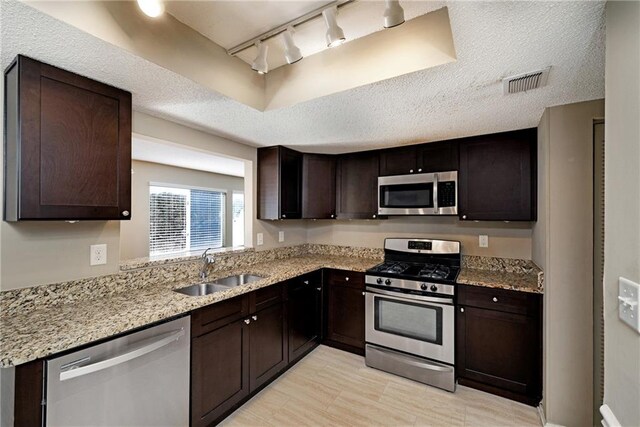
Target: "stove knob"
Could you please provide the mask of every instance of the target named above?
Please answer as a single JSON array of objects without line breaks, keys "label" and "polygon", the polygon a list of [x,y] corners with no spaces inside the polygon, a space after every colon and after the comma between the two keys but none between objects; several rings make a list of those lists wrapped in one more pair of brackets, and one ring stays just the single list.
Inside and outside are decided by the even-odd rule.
[{"label": "stove knob", "polygon": [[386,279],[385,282],[386,285],[391,285],[391,281],[390,279]]},{"label": "stove knob", "polygon": [[422,290],[427,290],[428,287],[426,283],[422,283],[420,286]]},{"label": "stove knob", "polygon": [[382,278],[377,278],[376,283],[378,284],[382,284],[383,280]]},{"label": "stove knob", "polygon": [[436,292],[438,289],[438,287],[434,284],[432,285],[431,285],[430,289],[432,292]]}]

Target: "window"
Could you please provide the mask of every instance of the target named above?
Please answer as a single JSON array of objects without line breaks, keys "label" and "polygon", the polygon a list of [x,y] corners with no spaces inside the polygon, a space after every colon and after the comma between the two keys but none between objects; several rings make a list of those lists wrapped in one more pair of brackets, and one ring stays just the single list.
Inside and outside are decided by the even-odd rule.
[{"label": "window", "polygon": [[233,222],[232,227],[232,246],[235,247],[244,246],[244,193],[240,192],[234,191],[232,195],[232,210],[233,214],[232,219]]},{"label": "window", "polygon": [[225,200],[226,193],[219,191],[190,188],[181,188],[166,186],[151,185],[149,194],[150,214],[149,252],[151,256],[205,249],[209,247],[222,247],[224,243]]}]

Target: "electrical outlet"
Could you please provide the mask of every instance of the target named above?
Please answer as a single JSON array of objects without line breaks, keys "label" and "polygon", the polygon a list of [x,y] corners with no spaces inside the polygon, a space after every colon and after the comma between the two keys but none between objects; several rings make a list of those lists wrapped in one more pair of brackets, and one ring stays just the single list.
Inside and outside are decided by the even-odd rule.
[{"label": "electrical outlet", "polygon": [[257,246],[263,245],[264,241],[263,240],[263,233],[257,233],[257,237],[256,242]]},{"label": "electrical outlet", "polygon": [[619,277],[619,291],[618,295],[619,311],[619,318],[637,332],[640,333],[640,285],[622,277]]},{"label": "electrical outlet", "polygon": [[107,244],[99,244],[95,245],[90,245],[90,265],[92,266],[99,265],[103,265],[107,263]]},{"label": "electrical outlet", "polygon": [[279,231],[278,240],[280,242],[284,242],[284,231]]},{"label": "electrical outlet", "polygon": [[488,235],[479,235],[479,246],[482,248],[488,248],[489,246],[489,242]]}]

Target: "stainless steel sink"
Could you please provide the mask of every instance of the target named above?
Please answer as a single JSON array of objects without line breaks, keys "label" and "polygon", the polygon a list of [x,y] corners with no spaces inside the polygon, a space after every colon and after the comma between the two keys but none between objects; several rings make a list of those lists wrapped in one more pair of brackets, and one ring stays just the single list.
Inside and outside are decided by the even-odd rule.
[{"label": "stainless steel sink", "polygon": [[214,283],[203,283],[189,286],[177,289],[174,291],[180,293],[190,296],[202,296],[212,294],[216,292],[222,291],[230,289],[230,287]]},{"label": "stainless steel sink", "polygon": [[231,288],[249,283],[263,279],[264,277],[250,274],[241,274],[218,279],[212,282],[192,285],[174,290],[175,291],[190,296],[201,296],[213,294],[213,293],[231,289]]},{"label": "stainless steel sink", "polygon": [[216,279],[213,283],[229,287],[233,287],[242,285],[263,279],[264,277],[250,274],[241,274],[239,275],[235,275],[220,279]]}]

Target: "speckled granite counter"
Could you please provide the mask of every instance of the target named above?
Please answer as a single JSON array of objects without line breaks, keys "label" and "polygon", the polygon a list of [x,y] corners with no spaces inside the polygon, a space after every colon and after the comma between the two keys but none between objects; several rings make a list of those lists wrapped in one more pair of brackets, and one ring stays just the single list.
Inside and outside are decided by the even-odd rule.
[{"label": "speckled granite counter", "polygon": [[0,367],[9,367],[47,356],[173,317],[188,313],[195,309],[258,289],[321,268],[336,268],[357,271],[364,271],[378,263],[381,259],[309,254],[263,262],[236,268],[222,269],[211,273],[209,280],[241,273],[258,274],[265,279],[203,297],[191,297],[176,293],[175,289],[195,282],[191,276],[163,282],[126,288],[121,287],[119,292],[95,298],[82,298],[77,301],[38,306],[34,309],[10,312],[3,311],[0,321]]},{"label": "speckled granite counter", "polygon": [[458,277],[457,282],[461,284],[505,289],[535,293],[543,293],[544,277],[542,271],[534,262],[527,260],[486,257],[468,256],[464,256],[461,270]]}]

